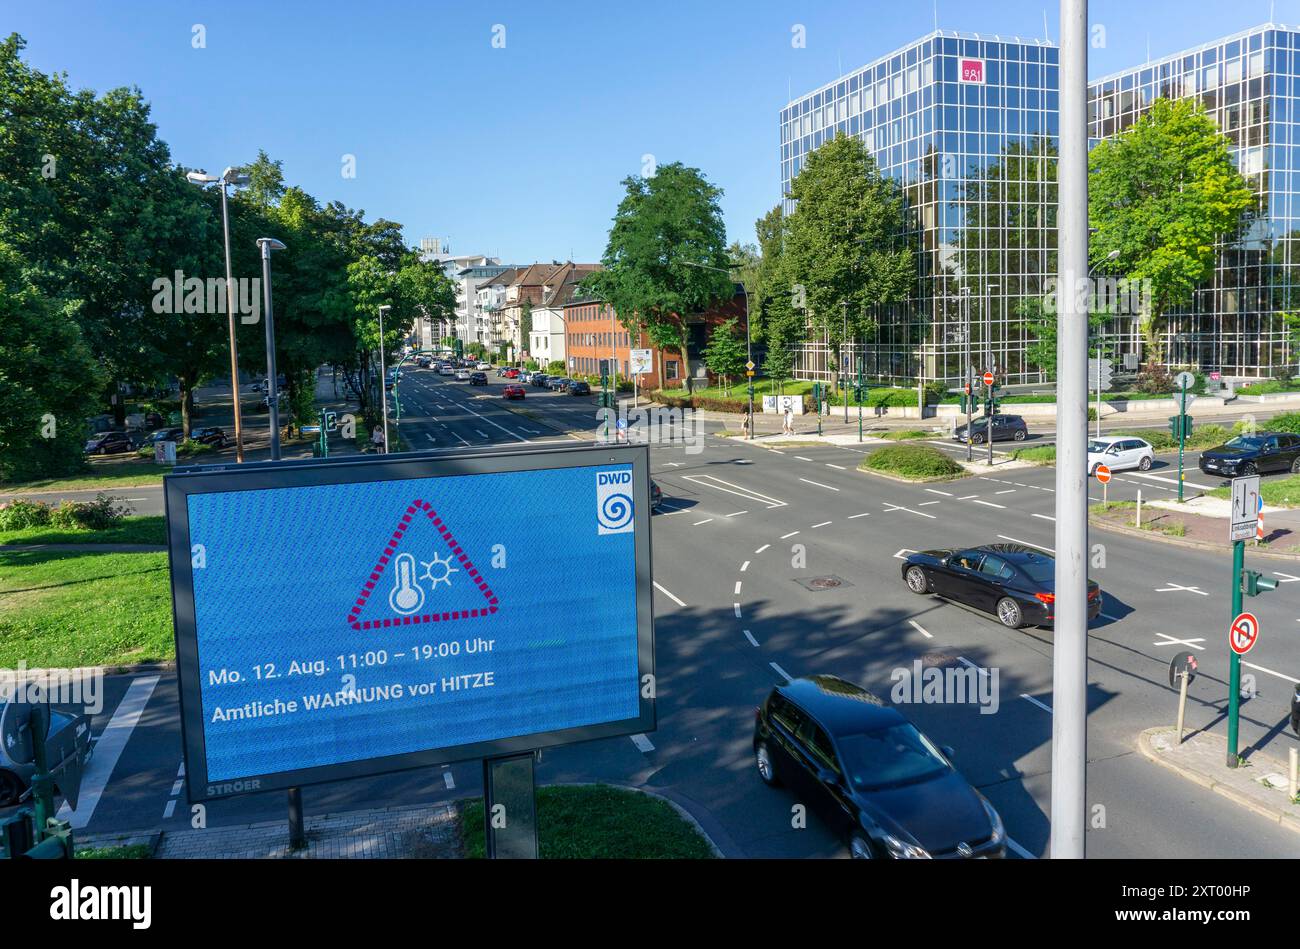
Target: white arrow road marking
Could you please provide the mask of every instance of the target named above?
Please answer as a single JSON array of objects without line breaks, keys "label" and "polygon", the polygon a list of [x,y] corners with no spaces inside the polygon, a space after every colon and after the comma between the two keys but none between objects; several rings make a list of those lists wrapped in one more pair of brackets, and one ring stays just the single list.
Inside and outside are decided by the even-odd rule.
[{"label": "white arrow road marking", "polygon": [[1293,582],[1300,580],[1300,577],[1293,576],[1282,572],[1274,571],[1274,575],[1281,578],[1280,583]]},{"label": "white arrow road marking", "polygon": [[769,665],[775,672],[787,681],[792,681],[793,677],[786,672],[775,662],[770,662]]},{"label": "white arrow road marking", "polygon": [[931,519],[937,519],[936,515],[932,515],[925,512],[916,511],[905,507],[886,503],[884,509],[888,512],[900,510]]},{"label": "white arrow road marking", "polygon": [[1151,644],[1154,646],[1163,646],[1180,645],[1190,647],[1196,649],[1202,650],[1206,647],[1197,644],[1205,641],[1204,637],[1185,639],[1178,639],[1163,633],[1156,633],[1164,641],[1156,641]]},{"label": "white arrow road marking", "polygon": [[913,628],[924,636],[929,639],[933,638],[932,634],[923,628],[920,624],[913,620],[909,619],[908,622]]},{"label": "white arrow road marking", "polygon": [[[907,554],[915,553],[918,551],[906,548],[902,548],[893,555],[894,559],[901,559],[905,560]],[[1300,622],[1300,620],[1296,621]]]},{"label": "white arrow road marking", "polygon": [[1186,586],[1174,583],[1171,581],[1165,581],[1170,585],[1163,588],[1155,588],[1155,592],[1192,592],[1204,596],[1208,596],[1208,593],[1200,590],[1197,586]]},{"label": "white arrow road marking", "polygon": [[759,647],[759,644],[748,629],[742,631],[752,646]]},{"label": "white arrow road marking", "polygon": [[786,501],[767,496],[711,475],[684,475],[682,479],[707,487],[742,497],[748,500],[764,504],[769,508],[773,508],[787,505]]},{"label": "white arrow road marking", "polygon": [[94,752],[83,773],[77,811],[72,811],[66,801],[61,805],[57,817],[70,821],[74,829],[84,828],[90,821],[95,809],[160,677],[155,675],[137,678],[129,686],[108,724],[101,733],[95,745]]},{"label": "white arrow road marking", "polygon": [[841,489],[832,486],[809,480],[810,479],[799,478],[799,481],[833,491],[837,492]]}]

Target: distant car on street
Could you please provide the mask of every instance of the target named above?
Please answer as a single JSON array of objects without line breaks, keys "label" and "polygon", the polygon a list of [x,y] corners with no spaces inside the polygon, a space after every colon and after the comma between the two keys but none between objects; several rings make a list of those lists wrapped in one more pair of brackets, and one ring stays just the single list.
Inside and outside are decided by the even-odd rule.
[{"label": "distant car on street", "polygon": [[469,375],[469,381],[471,385],[488,385],[488,379],[486,373],[481,371],[475,371]]},{"label": "distant car on street", "polygon": [[1090,477],[1094,474],[1098,466],[1103,464],[1113,471],[1136,469],[1143,471],[1149,470],[1154,462],[1155,454],[1153,446],[1144,440],[1136,437],[1120,436],[1089,439],[1087,446],[1087,470]]},{"label": "distant car on street", "polygon": [[191,438],[195,441],[212,446],[219,449],[225,447],[228,441],[226,434],[223,429],[216,427],[207,427],[191,430]]},{"label": "distant car on street", "polygon": [[[1000,415],[993,416],[992,441],[1012,440],[1023,441],[1028,435],[1027,425],[1022,417],[1014,415]],[[972,444],[984,444],[988,435],[989,429],[988,416],[972,419],[969,439]],[[965,443],[967,439],[967,425],[959,425],[953,435],[954,440]]]},{"label": "distant car on street", "polygon": [[512,379],[516,379],[520,377],[520,371],[515,368],[504,368],[498,372],[505,378]]},{"label": "distant car on street", "polygon": [[795,679],[774,688],[756,710],[753,746],[759,776],[768,786],[787,785],[797,801],[808,804],[847,845],[854,859],[960,859],[1004,857],[1006,844],[1005,828],[997,811],[950,762],[952,751],[935,744],[896,709],[863,688],[835,676],[821,675]]},{"label": "distant car on street", "polygon": [[1223,444],[1202,452],[1198,464],[1202,473],[1227,478],[1247,475],[1283,472],[1300,473],[1300,436],[1287,433],[1261,432],[1256,434],[1244,434],[1236,436]]},{"label": "distant car on street", "polygon": [[455,370],[454,375],[456,381],[468,381],[470,378],[470,371],[464,368]]},{"label": "distant car on street", "polygon": [[662,504],[663,498],[663,493],[661,488],[655,480],[651,479],[650,486],[651,508],[652,512],[659,509]]},{"label": "distant car on street", "polygon": [[132,450],[133,445],[129,436],[123,432],[110,431],[93,434],[86,442],[84,450],[86,454],[95,455],[106,455],[124,452]]},{"label": "distant car on street", "polygon": [[505,399],[510,400],[524,399],[526,396],[526,390],[522,385],[514,384],[509,384],[504,387],[502,394]]},{"label": "distant car on street", "polygon": [[560,376],[551,376],[548,380],[549,388],[553,391],[562,391],[566,389],[572,380],[566,377]]},{"label": "distant car on street", "polygon": [[455,376],[455,369],[448,364],[443,364],[438,368],[439,375],[446,376]]},{"label": "distant car on street", "polygon": [[166,441],[171,441],[179,443],[183,438],[183,429],[180,427],[172,427],[158,430],[153,432],[144,439],[142,443],[143,447],[151,448],[159,442]]},{"label": "distant car on street", "polygon": [[535,372],[530,377],[530,384],[535,387],[544,388],[549,388],[550,384],[550,377],[543,373],[539,372]]},{"label": "distant car on street", "polygon": [[[0,808],[15,805],[30,786],[32,776],[36,765],[29,763],[21,764],[14,762],[0,745]],[[52,708],[50,715],[50,737],[55,738],[65,729],[71,729],[77,754],[83,768],[91,757],[93,749],[89,719],[85,714],[74,714]]]},{"label": "distant car on street", "polygon": [[591,394],[591,388],[588,382],[580,380],[576,380],[569,383],[568,388],[569,394],[575,396],[586,396]]},{"label": "distant car on street", "polygon": [[[925,550],[910,554],[901,566],[902,578],[913,593],[932,594],[995,616],[1008,629],[1017,629],[1028,625],[1050,626],[1054,624],[1055,559],[1047,553],[1023,545],[1007,543],[960,549]],[[1087,615],[1091,620],[1100,613],[1102,598],[1099,584],[1088,580]]]},{"label": "distant car on street", "polygon": [[491,364],[489,362],[480,360],[480,361],[476,363],[475,368],[478,370],[488,370],[492,368]]}]

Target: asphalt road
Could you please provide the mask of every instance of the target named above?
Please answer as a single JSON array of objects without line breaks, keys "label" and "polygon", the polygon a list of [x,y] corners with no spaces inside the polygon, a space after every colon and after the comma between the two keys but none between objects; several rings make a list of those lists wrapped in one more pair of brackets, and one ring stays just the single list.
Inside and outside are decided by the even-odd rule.
[{"label": "asphalt road", "polygon": [[[593,742],[545,753],[538,781],[608,780],[660,789],[691,810],[729,854],[739,856],[844,856],[843,848],[812,817],[806,830],[793,828],[790,793],[765,787],[755,772],[751,747],[754,708],[783,677],[834,672],[890,698],[896,672],[918,661],[941,666],[972,664],[997,680],[998,710],[984,715],[975,704],[907,704],[901,709],[939,743],[954,746],[958,765],[1003,813],[1016,855],[1039,857],[1047,851],[1050,768],[1052,633],[1048,630],[1007,631],[991,618],[909,591],[899,577],[906,550],[1015,540],[1051,549],[1054,526],[1053,468],[1024,468],[937,485],[907,485],[853,471],[867,447],[814,445],[775,449],[709,436],[698,454],[677,444],[652,447],[652,470],[667,499],[653,522],[659,728],[650,735]],[[1135,750],[1139,731],[1174,719],[1177,695],[1167,684],[1167,665],[1175,651],[1194,649],[1202,665],[1189,697],[1189,724],[1222,730],[1227,698],[1228,557],[1112,534],[1093,535],[1105,562],[1090,571],[1105,591],[1103,614],[1092,626],[1089,651],[1089,854],[1098,857],[1294,857],[1296,841],[1273,824],[1148,761]],[[92,724],[100,740],[77,821],[93,831],[190,826],[181,779],[175,679],[168,675],[112,677],[104,710]],[[591,439],[598,424],[590,401],[529,389],[525,416],[501,406],[499,382],[483,390],[418,371],[402,378],[402,432],[413,448],[424,438],[435,448]],[[1297,740],[1285,725],[1291,682],[1300,680],[1299,610],[1285,563],[1248,557],[1248,565],[1281,579],[1278,591],[1251,601],[1264,632],[1242,671],[1255,677],[1256,695],[1242,705],[1241,745],[1258,743],[1280,758]],[[443,800],[478,793],[480,765],[470,763],[303,789],[308,812]],[[281,818],[285,800],[274,793],[211,803],[204,814],[210,826]],[[1177,485],[1165,467],[1117,476],[1109,491],[1172,495]],[[809,588],[808,580],[831,577],[839,585]]]}]

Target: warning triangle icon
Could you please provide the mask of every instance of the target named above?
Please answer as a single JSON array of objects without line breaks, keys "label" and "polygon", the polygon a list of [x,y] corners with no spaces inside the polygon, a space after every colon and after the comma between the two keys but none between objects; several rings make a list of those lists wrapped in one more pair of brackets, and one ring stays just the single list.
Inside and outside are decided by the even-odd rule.
[{"label": "warning triangle icon", "polygon": [[[346,620],[355,631],[487,617],[499,611],[498,598],[429,502],[417,499],[407,507],[360,590]],[[463,601],[467,590],[473,595],[468,604]],[[459,609],[448,608],[460,600]]]}]

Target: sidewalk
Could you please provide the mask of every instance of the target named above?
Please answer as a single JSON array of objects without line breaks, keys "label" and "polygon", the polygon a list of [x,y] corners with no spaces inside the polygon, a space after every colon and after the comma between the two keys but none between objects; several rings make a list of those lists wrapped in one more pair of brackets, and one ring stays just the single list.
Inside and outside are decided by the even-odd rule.
[{"label": "sidewalk", "polygon": [[1300,805],[1287,799],[1287,763],[1257,751],[1245,748],[1245,762],[1232,770],[1226,766],[1227,739],[1210,731],[1186,732],[1181,745],[1177,743],[1174,727],[1164,726],[1145,730],[1138,737],[1138,748],[1147,758],[1223,796],[1238,805],[1276,822],[1289,830],[1300,832]]}]

